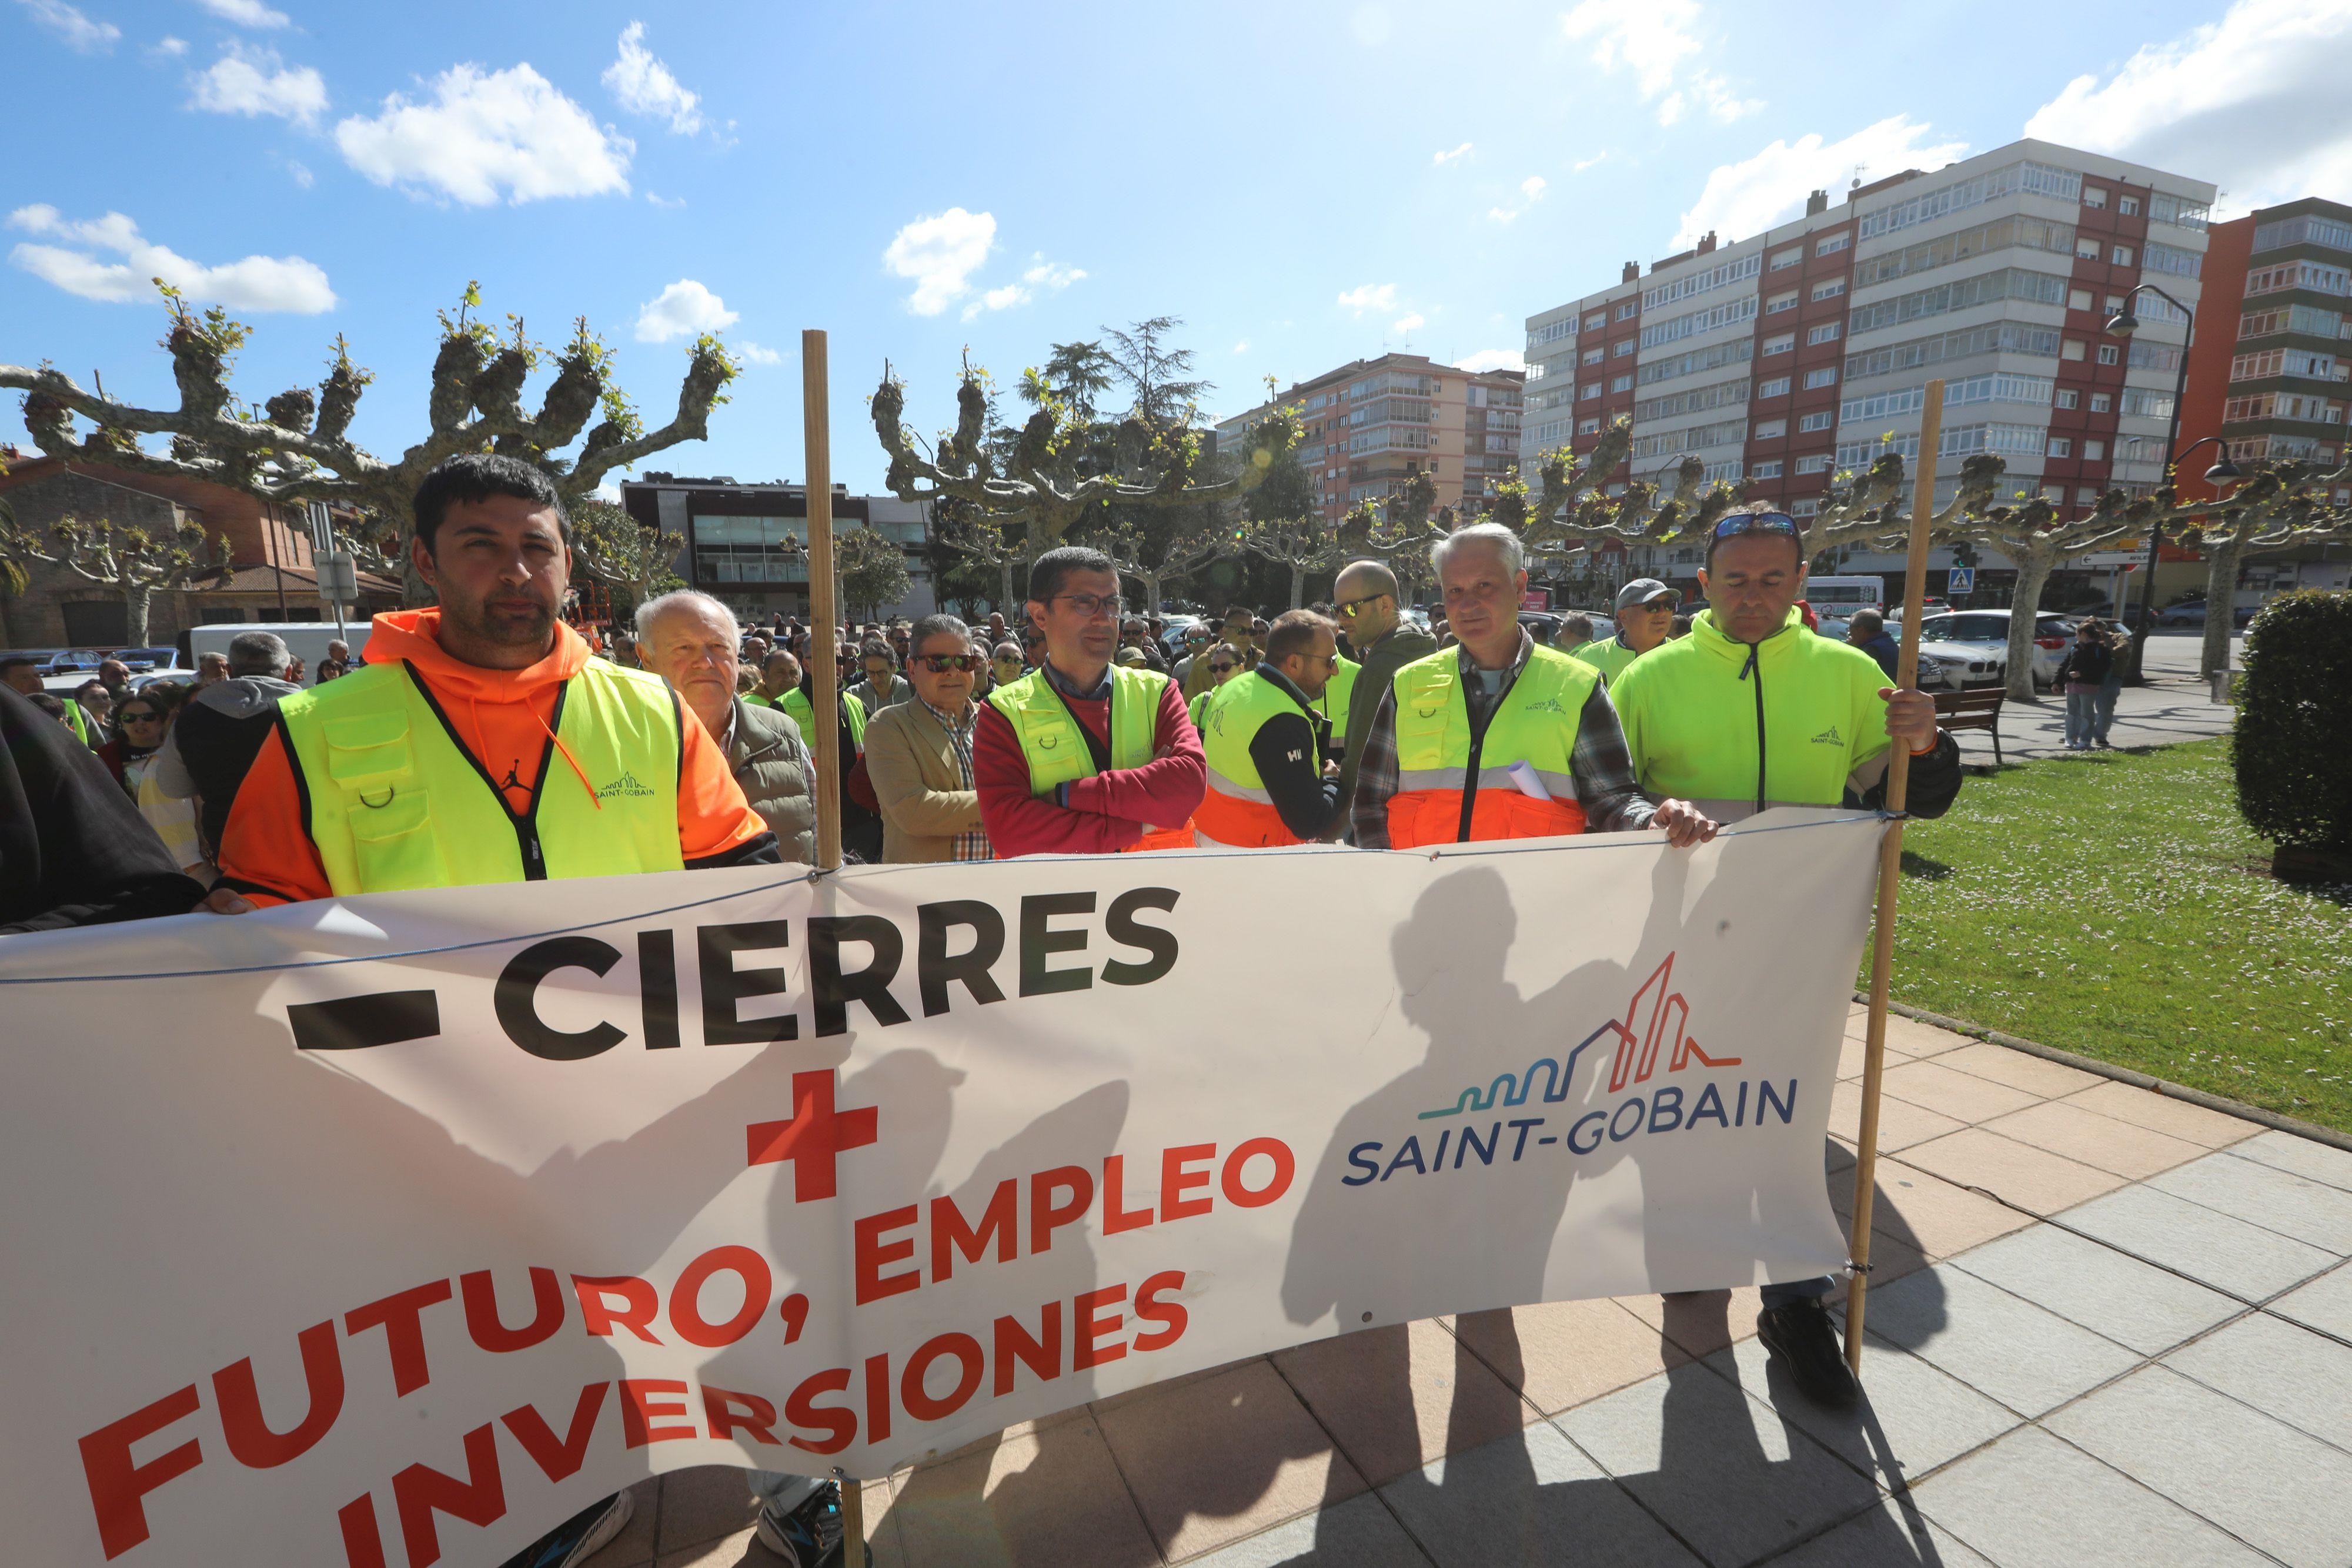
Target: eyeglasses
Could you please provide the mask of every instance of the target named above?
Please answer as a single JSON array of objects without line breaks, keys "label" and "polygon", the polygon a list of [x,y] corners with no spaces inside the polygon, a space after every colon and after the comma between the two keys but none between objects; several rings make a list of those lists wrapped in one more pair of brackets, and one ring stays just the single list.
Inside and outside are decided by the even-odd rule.
[{"label": "eyeglasses", "polygon": [[1123,609],[1123,599],[1117,595],[1105,596],[1087,594],[1064,594],[1055,596],[1055,600],[1067,603],[1084,619],[1090,620],[1103,616],[1118,619]]},{"label": "eyeglasses", "polygon": [[1717,541],[1750,533],[1776,533],[1801,539],[1802,529],[1793,517],[1783,512],[1737,514],[1724,518],[1716,526],[1712,537]]},{"label": "eyeglasses", "polygon": [[144,723],[160,722],[161,716],[152,712],[123,712],[118,716],[120,722],[126,725]]},{"label": "eyeglasses", "polygon": [[944,674],[950,670],[961,670],[968,673],[979,670],[986,662],[982,656],[975,654],[931,654],[919,656],[916,661],[931,674]]},{"label": "eyeglasses", "polygon": [[1213,673],[1223,673],[1229,672],[1238,667],[1236,661],[1213,662],[1210,667]]},{"label": "eyeglasses", "polygon": [[1389,596],[1386,592],[1377,592],[1338,603],[1335,607],[1340,616],[1352,620],[1361,613],[1361,607],[1370,604]]}]

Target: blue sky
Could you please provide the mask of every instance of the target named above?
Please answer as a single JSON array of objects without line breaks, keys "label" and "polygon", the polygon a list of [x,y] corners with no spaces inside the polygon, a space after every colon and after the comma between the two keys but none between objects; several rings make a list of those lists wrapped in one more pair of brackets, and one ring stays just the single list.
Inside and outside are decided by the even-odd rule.
[{"label": "blue sky", "polygon": [[[149,274],[163,269],[254,327],[236,385],[253,400],[315,380],[338,332],[377,376],[353,430],[384,455],[419,435],[436,311],[478,277],[492,318],[515,310],[545,340],[583,313],[616,348],[624,383],[653,425],[667,420],[693,329],[710,324],[752,359],[705,445],[677,448],[653,465],[756,479],[801,476],[800,329],[830,331],[835,479],[874,489],[883,468],[864,410],[886,357],[907,379],[919,428],[950,420],[954,367],[966,348],[1006,385],[1052,344],[1153,313],[1181,316],[1221,413],[1247,405],[1270,374],[1285,382],[1387,348],[1511,363],[1526,318],[1719,227],[1727,240],[1795,214],[1807,192],[1998,146],[2027,130],[2217,181],[2226,212],[2306,193],[2352,200],[2352,0],[1786,6],[1638,0],[1522,5],[951,6],[321,5],[311,0],[0,0],[16,133],[0,184],[0,363],[46,361],[142,403],[173,398]],[[26,443],[13,395],[0,404],[0,439]]]}]

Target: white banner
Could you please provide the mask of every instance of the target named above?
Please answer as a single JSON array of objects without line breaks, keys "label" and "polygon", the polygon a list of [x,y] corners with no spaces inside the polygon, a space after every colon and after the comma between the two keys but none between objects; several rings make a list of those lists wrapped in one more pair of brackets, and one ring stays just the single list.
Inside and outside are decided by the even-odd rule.
[{"label": "white banner", "polygon": [[1784,810],[1689,852],[1636,834],[1417,853],[1204,852],[862,869],[816,882],[764,869],[419,893],[0,940],[5,1457],[0,1484],[16,1562],[494,1564],[568,1514],[648,1473],[709,1463],[868,1477],[1016,1422],[1183,1373],[1362,1326],[1538,1301],[1730,1286],[1829,1272],[1846,1256],[1821,1174],[1835,1061],[1869,913],[1879,820]]}]

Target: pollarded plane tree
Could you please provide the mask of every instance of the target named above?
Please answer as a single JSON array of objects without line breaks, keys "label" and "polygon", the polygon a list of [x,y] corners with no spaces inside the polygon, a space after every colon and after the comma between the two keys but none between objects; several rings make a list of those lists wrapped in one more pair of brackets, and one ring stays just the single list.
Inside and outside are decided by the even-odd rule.
[{"label": "pollarded plane tree", "polygon": [[2228,666],[2236,587],[2243,562],[2255,556],[2279,553],[2309,544],[2352,539],[2352,508],[2335,500],[2339,488],[2352,483],[2352,462],[2326,472],[2298,462],[2249,459],[2239,465],[2247,474],[2221,501],[2178,507],[2177,513],[2197,516],[2183,538],[2200,545],[2207,562],[2206,620],[2200,653],[2200,674],[2208,676]]},{"label": "pollarded plane tree", "polygon": [[[518,317],[502,335],[469,314],[480,306],[478,286],[469,283],[456,315],[445,312],[426,402],[426,433],[396,458],[382,459],[353,442],[349,429],[372,372],[354,364],[340,336],[318,389],[294,388],[268,399],[259,410],[240,403],[229,389],[229,371],[248,330],[216,307],[198,314],[179,292],[159,282],[172,316],[165,339],[180,398],[177,409],[141,408],[81,388],[57,369],[0,363],[0,386],[24,392],[24,420],[37,447],[48,455],[223,485],[273,503],[338,502],[377,518],[407,518],[414,492],[430,468],[458,452],[495,451],[530,462],[545,471],[568,507],[587,495],[609,474],[685,441],[705,439],[710,410],[722,402],[738,366],[718,338],[705,333],[693,345],[673,418],[649,432],[612,377],[610,350],[579,319],[568,345],[552,354],[553,375],[534,413],[524,407],[526,383],[547,352],[529,339]],[[164,455],[144,449],[142,436],[169,436]]]},{"label": "pollarded plane tree", "polygon": [[1212,522],[1197,524],[1171,538],[1156,562],[1145,559],[1153,553],[1151,542],[1132,522],[1124,522],[1088,535],[1085,541],[1108,557],[1122,580],[1133,580],[1143,586],[1145,614],[1157,616],[1167,591],[1188,580],[1193,573],[1234,551]]},{"label": "pollarded plane tree", "polygon": [[2032,701],[2032,656],[2042,594],[2052,572],[2067,559],[2145,532],[2168,511],[2169,490],[2134,498],[2119,489],[2110,489],[2083,517],[2061,519],[2058,506],[2038,492],[2014,505],[1985,505],[1956,517],[1948,532],[1952,538],[1996,549],[2014,565],[2017,575],[2011,597],[2005,657],[2005,685],[2012,700]]},{"label": "pollarded plane tree", "polygon": [[119,528],[104,518],[85,522],[71,517],[60,518],[44,536],[20,526],[12,512],[0,507],[0,589],[21,593],[29,584],[29,567],[37,561],[59,566],[88,581],[114,590],[124,604],[127,643],[137,647],[148,643],[152,601],[155,593],[226,581],[233,571],[226,536],[206,540],[201,523],[184,516],[170,533],[158,535],[138,527]]},{"label": "pollarded plane tree", "polygon": [[628,611],[669,589],[684,586],[674,567],[686,540],[678,533],[648,528],[618,505],[588,497],[569,506],[574,574],[602,584],[625,601]]}]

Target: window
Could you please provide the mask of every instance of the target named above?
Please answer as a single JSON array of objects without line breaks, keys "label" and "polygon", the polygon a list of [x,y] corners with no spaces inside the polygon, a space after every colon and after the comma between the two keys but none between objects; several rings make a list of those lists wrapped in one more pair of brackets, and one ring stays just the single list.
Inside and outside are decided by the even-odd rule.
[{"label": "window", "polygon": [[1549,322],[1536,328],[1528,333],[1528,346],[1530,350],[1564,339],[1574,337],[1577,328],[1576,318],[1570,317],[1564,319]]},{"label": "window", "polygon": [[1794,333],[1783,333],[1765,339],[1762,348],[1762,353],[1767,356],[1792,350],[1794,344]]},{"label": "window", "polygon": [[2140,210],[2140,202],[2138,196],[2126,194],[2119,197],[2116,209],[2120,214],[2126,216],[2137,215]]},{"label": "window", "polygon": [[2136,251],[2133,246],[2117,244],[2113,246],[2110,253],[2110,258],[2113,265],[2128,267],[2136,264]]},{"label": "window", "polygon": [[2076,504],[2083,506],[2095,506],[2099,498],[2099,492],[2096,486],[2087,486],[2078,487],[2076,494]]},{"label": "window", "polygon": [[1846,281],[1843,278],[1833,278],[1817,284],[1812,287],[1810,298],[1815,302],[1842,296],[1846,292]]},{"label": "window", "polygon": [[1607,319],[1605,311],[1597,311],[1585,316],[1582,323],[1584,329],[1589,331],[1601,329],[1606,324]]},{"label": "window", "polygon": [[1580,399],[1590,400],[1599,396],[1601,389],[1601,383],[1597,382],[1584,383],[1580,390]]},{"label": "window", "polygon": [[1996,220],[1899,250],[1888,251],[1855,263],[1853,283],[1856,288],[1917,274],[2012,246],[2033,249],[2054,255],[2071,255],[2076,235],[2074,225],[2023,214]]},{"label": "window", "polygon": [[2255,232],[2252,248],[2258,254],[2294,245],[2307,243],[2338,250],[2352,251],[2352,224],[2313,214],[2261,225]]},{"label": "window", "polygon": [[1604,350],[1599,346],[1582,351],[1580,364],[1587,366],[1596,365],[1601,362],[1604,357]]},{"label": "window", "polygon": [[1904,295],[1853,307],[1849,329],[1855,334],[2006,299],[2015,299],[2056,306],[2063,304],[2068,291],[2065,278],[2027,268],[2011,267],[1969,277]]},{"label": "window", "polygon": [[2076,288],[2070,290],[2068,297],[2068,308],[2074,310],[2088,311],[2092,305],[2092,295],[2088,289]]},{"label": "window", "polygon": [[1808,518],[1817,516],[1822,504],[1819,497],[1805,497],[1791,502],[1789,508],[1790,515],[1795,517]]},{"label": "window", "polygon": [[1757,463],[1750,470],[1751,476],[1758,478],[1778,478],[1783,475],[1783,462],[1778,458]]},{"label": "window", "polygon": [[1845,375],[1848,383],[1998,350],[2050,358],[2059,353],[2060,334],[2056,329],[2014,322],[1995,322],[1983,326],[1847,354]]},{"label": "window", "polygon": [[1615,312],[1615,319],[1620,321],[1633,319],[1639,314],[1640,303],[1638,299],[1628,299],[1618,304]]},{"label": "window", "polygon": [[2067,410],[2074,410],[2080,406],[2080,393],[2073,389],[2061,389],[2054,393],[2054,406],[2059,409]]},{"label": "window", "polygon": [[1806,342],[1810,346],[1836,340],[1842,335],[1843,324],[1837,321],[1831,321],[1808,329]]},{"label": "window", "polygon": [[2071,361],[2083,361],[2086,357],[2086,347],[2082,341],[2071,340],[2066,340],[2062,342],[2061,350],[2062,359]]},{"label": "window", "polygon": [[1771,259],[1770,269],[1775,272],[1800,265],[1802,259],[1801,247],[1795,247],[1776,254]]},{"label": "window", "polygon": [[1745,337],[1667,358],[1652,361],[1640,366],[1637,371],[1639,384],[1647,385],[1707,371],[1729,364],[1746,363],[1754,356],[1755,343],[1752,337]]},{"label": "window", "polygon": [[1577,425],[1577,434],[1581,435],[1590,435],[1598,434],[1600,422],[1597,416],[1590,416],[1580,420]]},{"label": "window", "polygon": [[1827,472],[1832,466],[1832,458],[1828,453],[1797,457],[1794,464],[1794,473],[1800,476]]},{"label": "window", "polygon": [[1815,245],[1815,256],[1824,256],[1846,250],[1851,243],[1851,235],[1841,233],[1822,238]]},{"label": "window", "polygon": [[2095,440],[2084,440],[2083,456],[2085,461],[2103,461],[2105,456],[2105,444],[2104,441]]},{"label": "window", "polygon": [[1644,348],[1657,347],[1687,337],[1753,319],[1758,310],[1758,299],[1753,296],[1746,296],[1643,326],[1640,329],[1640,345]]},{"label": "window", "polygon": [[1633,375],[1626,374],[1614,377],[1610,383],[1611,393],[1621,393],[1632,391],[1634,383]]},{"label": "window", "polygon": [[2078,258],[2097,261],[2101,253],[2099,241],[2094,237],[2085,236],[2078,238],[2075,248]]},{"label": "window", "polygon": [[1753,438],[1759,441],[1783,438],[1786,434],[1786,419],[1774,419],[1758,423],[1754,427]]},{"label": "window", "polygon": [[1756,389],[1756,396],[1760,399],[1785,395],[1790,392],[1791,383],[1789,377],[1783,376],[1765,380],[1759,382]]},{"label": "window", "polygon": [[2120,362],[2120,350],[2117,344],[2106,343],[2099,346],[2096,361],[2101,365],[2114,365]]},{"label": "window", "polygon": [[1692,296],[1756,277],[1760,269],[1760,256],[1750,255],[1724,261],[1710,268],[1685,275],[1670,282],[1645,291],[1641,298],[1643,310],[1654,310]]},{"label": "window", "polygon": [[2095,413],[2103,413],[2110,412],[2112,407],[2112,394],[2102,392],[2094,392],[2091,397],[2090,411]]},{"label": "window", "polygon": [[2081,200],[2083,205],[2093,208],[2105,208],[2107,204],[2107,192],[2103,188],[2086,184],[2082,188]]},{"label": "window", "polygon": [[2123,295],[2109,294],[2105,297],[2104,309],[2105,314],[2111,316],[2121,311],[2124,302]]},{"label": "window", "polygon": [[2066,458],[2072,455],[2072,438],[2062,436],[2051,436],[2047,442],[2046,455],[2055,458]]},{"label": "window", "polygon": [[1823,367],[1806,371],[1802,379],[1802,385],[1806,390],[1810,390],[1834,385],[1837,380],[1838,372],[1835,367]]},{"label": "window", "polygon": [[1765,313],[1769,315],[1794,308],[1798,303],[1799,298],[1797,291],[1791,290],[1770,297],[1766,305]]},{"label": "window", "polygon": [[1612,351],[1614,357],[1623,357],[1633,353],[1637,347],[1635,340],[1626,339],[1612,345]]},{"label": "window", "polygon": [[2202,253],[2152,242],[2143,247],[2142,265],[2146,270],[2194,277],[2201,276]]},{"label": "window", "polygon": [[[1936,220],[2020,191],[2066,202],[2076,201],[2081,189],[2080,173],[2030,162],[2024,162],[1939,188],[1864,214],[1858,222],[1857,237],[1867,238]],[[2203,209],[2197,208],[2195,224],[2203,226]]]},{"label": "window", "polygon": [[1799,422],[1799,430],[1802,433],[1812,433],[1831,429],[1835,422],[1834,414],[1826,411],[1801,415]]}]

